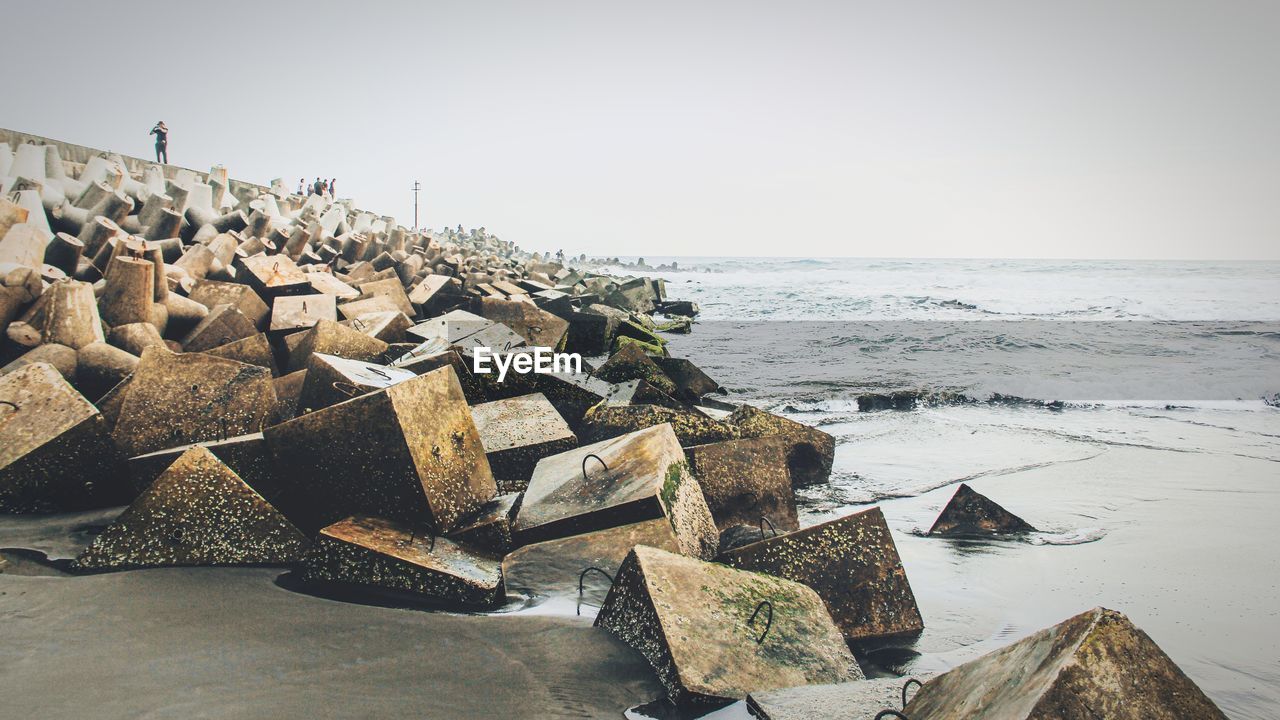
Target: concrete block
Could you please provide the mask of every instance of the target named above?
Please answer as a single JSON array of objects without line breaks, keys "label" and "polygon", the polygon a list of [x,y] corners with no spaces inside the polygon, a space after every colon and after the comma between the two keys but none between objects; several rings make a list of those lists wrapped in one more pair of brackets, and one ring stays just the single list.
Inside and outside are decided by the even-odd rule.
[{"label": "concrete block", "polygon": [[534,394],[474,405],[470,410],[495,477],[507,481],[528,481],[538,461],[577,446],[577,439],[563,419],[542,394]]},{"label": "concrete block", "polygon": [[685,450],[692,472],[702,487],[704,496],[720,531],[737,524],[762,525],[761,517],[766,518],[778,530],[794,530],[799,528],[792,483],[787,463],[788,443],[781,437],[767,437],[733,440],[690,447]]}]

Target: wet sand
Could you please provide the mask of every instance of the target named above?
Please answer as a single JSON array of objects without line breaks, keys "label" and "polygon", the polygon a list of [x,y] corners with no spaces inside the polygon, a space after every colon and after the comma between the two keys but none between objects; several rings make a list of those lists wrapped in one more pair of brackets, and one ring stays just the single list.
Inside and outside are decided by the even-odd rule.
[{"label": "wet sand", "polygon": [[[380,717],[480,718],[499,717],[579,718],[620,717],[622,710],[662,694],[643,658],[591,624],[591,618],[508,615],[475,616],[377,607],[333,601],[285,590],[274,583],[283,570],[267,568],[151,570],[69,577],[18,559],[0,577],[0,689],[6,718],[253,718]],[[45,577],[13,572],[46,572]]]}]

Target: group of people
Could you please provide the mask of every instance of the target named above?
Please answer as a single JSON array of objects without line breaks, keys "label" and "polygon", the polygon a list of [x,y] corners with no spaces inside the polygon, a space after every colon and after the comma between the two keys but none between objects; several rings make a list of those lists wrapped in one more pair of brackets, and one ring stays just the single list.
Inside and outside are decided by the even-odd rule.
[{"label": "group of people", "polygon": [[318,177],[310,184],[306,183],[305,178],[300,178],[297,194],[302,195],[320,195],[324,197],[331,198],[336,197],[336,178],[332,178],[326,181]]}]

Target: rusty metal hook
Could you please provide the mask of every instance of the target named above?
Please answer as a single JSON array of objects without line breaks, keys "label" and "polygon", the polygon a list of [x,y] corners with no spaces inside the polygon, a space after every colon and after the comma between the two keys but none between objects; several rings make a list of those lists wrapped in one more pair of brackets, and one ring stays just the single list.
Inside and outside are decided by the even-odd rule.
[{"label": "rusty metal hook", "polygon": [[333,381],[332,386],[335,390],[344,394],[349,398],[353,398],[360,394],[361,392],[360,388],[354,384],[342,381]]},{"label": "rusty metal hook", "polygon": [[910,720],[906,715],[898,711],[890,709],[884,709],[876,715],[874,720],[883,720],[883,718],[893,717],[902,720]]},{"label": "rusty metal hook", "polygon": [[366,369],[375,374],[387,380],[392,380],[391,376],[382,370],[366,364]]},{"label": "rusty metal hook", "polygon": [[582,465],[582,472],[584,480],[588,479],[587,470],[586,468],[588,460],[593,458],[598,461],[607,473],[609,470],[607,464],[597,455],[593,453],[589,453],[583,458]]},{"label": "rusty metal hook", "polygon": [[579,577],[578,592],[580,598],[584,592],[584,580],[586,575],[593,571],[602,575],[608,579],[611,587],[615,581],[614,577],[599,567],[591,566],[586,568],[580,573]]},{"label": "rusty metal hook", "polygon": [[768,633],[771,628],[773,616],[773,604],[768,600],[762,600],[756,607],[746,623],[748,627],[753,626],[755,620],[761,609],[767,606],[769,612],[766,621],[765,629],[757,640],[757,644],[762,644]]},{"label": "rusty metal hook", "polygon": [[16,413],[20,409],[18,405],[11,401],[4,400],[0,400],[0,405],[6,405],[13,408],[13,411]]},{"label": "rusty metal hook", "polygon": [[913,683],[918,687],[923,688],[923,683],[919,680],[915,678],[908,678],[903,685],[901,693],[902,704],[904,711],[908,703],[908,696],[907,694],[909,689]]},{"label": "rusty metal hook", "polygon": [[764,530],[765,523],[768,525],[772,533],[772,537],[777,537],[778,533],[773,523],[765,516],[761,515],[758,523],[762,540],[765,539]]}]

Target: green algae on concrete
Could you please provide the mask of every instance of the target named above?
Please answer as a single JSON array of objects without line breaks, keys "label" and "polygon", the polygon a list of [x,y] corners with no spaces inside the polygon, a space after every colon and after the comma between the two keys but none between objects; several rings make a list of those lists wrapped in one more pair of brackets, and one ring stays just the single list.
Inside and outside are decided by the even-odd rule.
[{"label": "green algae on concrete", "polygon": [[674,395],[677,389],[675,384],[638,345],[631,343],[623,345],[604,362],[595,372],[595,376],[612,383],[619,383],[631,380],[643,380],[667,395]]},{"label": "green algae on concrete", "polygon": [[698,479],[718,528],[722,531],[733,525],[762,525],[765,517],[776,529],[793,530],[798,529],[798,519],[787,460],[788,443],[780,436],[732,440],[689,447],[685,451],[694,475]]},{"label": "green algae on concrete", "polygon": [[837,626],[850,641],[915,633],[923,629],[923,621],[888,527],[879,508],[874,508],[797,531],[767,538],[726,552],[718,559],[732,566],[778,576],[802,583],[814,589],[826,604]]},{"label": "green algae on concrete", "polygon": [[542,459],[535,468],[515,523],[517,544],[533,543],[665,516],[671,524],[682,552],[697,557],[712,557],[718,538],[712,518],[696,480],[689,474],[679,443],[669,425],[660,425]]},{"label": "green algae on concrete", "polygon": [[377,518],[356,516],[328,526],[320,532],[307,560],[303,578],[308,581],[324,581],[361,584],[410,592],[449,606],[487,608],[499,604],[505,596],[500,560],[474,552],[446,538],[430,536],[408,525]]},{"label": "green algae on concrete", "polygon": [[739,437],[750,438],[754,437],[781,436],[789,441],[788,460],[793,486],[798,488],[827,482],[833,465],[835,449],[835,440],[831,435],[813,427],[746,405],[742,405],[724,421],[735,429]]},{"label": "green algae on concrete", "polygon": [[1226,716],[1147,635],[1118,611],[1096,608],[956,668],[927,682],[908,703],[903,713],[913,720],[964,720],[977,717],[1005,720],[1154,720],[1225,720]]},{"label": "green algae on concrete", "polygon": [[271,505],[206,448],[197,446],[187,450],[144,492],[75,560],[80,569],[100,570],[174,566],[236,565],[250,564],[287,565],[302,561],[308,543],[304,535]]},{"label": "green algae on concrete", "polygon": [[[813,591],[799,583],[690,558],[641,545],[627,555],[595,622],[644,655],[654,668],[673,701],[682,705],[718,704],[743,698],[751,692],[816,683],[832,683],[861,679],[862,674],[820,598]],[[767,600],[772,610],[760,608]]]},{"label": "green algae on concrete", "polygon": [[711,418],[697,411],[676,409],[655,405],[610,405],[605,403],[591,407],[583,417],[578,432],[580,439],[585,442],[595,442],[661,424],[670,424],[682,446],[699,445],[739,438],[738,430],[733,426]]},{"label": "green algae on concrete", "polygon": [[72,387],[53,366],[46,363],[33,363],[0,377],[0,512],[20,513],[69,511],[126,502],[131,496],[124,485],[122,460],[101,413]]}]

